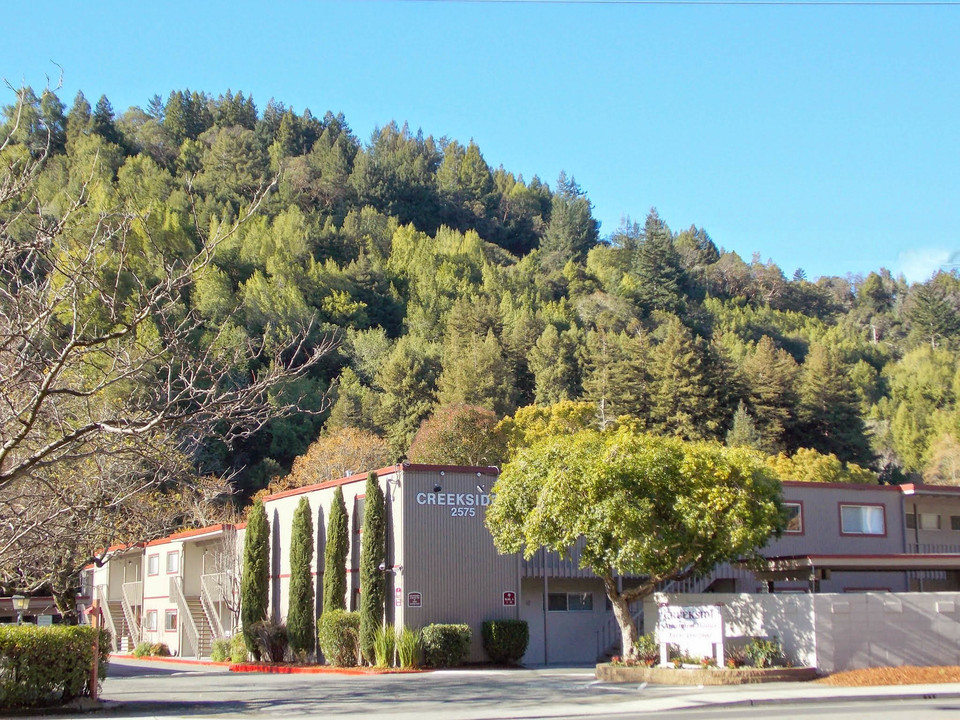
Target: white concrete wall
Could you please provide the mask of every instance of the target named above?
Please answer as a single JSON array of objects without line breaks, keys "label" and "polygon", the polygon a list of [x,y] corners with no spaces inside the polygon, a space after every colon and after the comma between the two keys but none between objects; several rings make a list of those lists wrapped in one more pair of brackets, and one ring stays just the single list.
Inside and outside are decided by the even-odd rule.
[{"label": "white concrete wall", "polygon": [[[690,606],[721,604],[726,638],[749,637],[779,637],[788,660],[797,665],[815,666],[824,672],[878,666],[921,665],[960,665],[960,593],[903,593],[869,592],[834,594],[725,594],[654,595],[645,602],[645,616],[651,619],[648,628],[654,628],[659,604]],[[691,647],[691,654],[698,653],[700,648]]]}]

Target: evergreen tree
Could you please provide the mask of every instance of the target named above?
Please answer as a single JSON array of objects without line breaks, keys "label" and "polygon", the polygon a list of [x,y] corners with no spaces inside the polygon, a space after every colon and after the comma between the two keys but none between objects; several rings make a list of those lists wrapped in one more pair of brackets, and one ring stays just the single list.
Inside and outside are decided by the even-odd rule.
[{"label": "evergreen tree", "polygon": [[326,542],[324,562],[323,599],[322,608],[324,613],[333,610],[346,610],[346,565],[349,547],[349,532],[347,511],[341,487],[337,487],[334,496],[330,511]]},{"label": "evergreen tree", "polygon": [[683,291],[684,275],[679,254],[673,246],[671,232],[664,222],[660,219],[655,209],[651,209],[646,221],[642,240],[637,249],[634,261],[634,268],[636,288],[633,294],[647,313],[658,310],[676,313],[684,307]]},{"label": "evergreen tree", "polygon": [[248,517],[244,544],[243,567],[241,582],[241,619],[243,636],[248,651],[259,661],[260,649],[255,640],[254,629],[255,625],[266,620],[268,607],[269,583],[270,529],[262,500],[257,499],[252,507]]},{"label": "evergreen tree", "polygon": [[731,447],[738,447],[742,446],[757,449],[761,447],[762,439],[753,420],[742,401],[741,401],[734,415],[732,427],[726,434],[726,446]]},{"label": "evergreen tree", "polygon": [[716,388],[710,386],[706,354],[702,344],[678,318],[672,317],[667,323],[666,338],[651,351],[651,427],[658,432],[675,435],[686,439],[695,440],[715,437],[719,426]]},{"label": "evergreen tree", "polygon": [[794,386],[798,370],[797,364],[787,352],[777,347],[769,336],[764,335],[757,344],[754,352],[742,362],[741,367],[747,387],[748,401],[761,438],[761,449],[767,452],[777,452],[783,448],[784,434],[793,424],[792,409],[796,403]]},{"label": "evergreen tree", "polygon": [[287,626],[290,648],[296,656],[303,658],[313,653],[316,642],[314,607],[315,596],[311,568],[314,552],[314,530],[310,505],[306,497],[302,497],[294,514],[291,532],[290,559],[290,575]]},{"label": "evergreen tree", "polygon": [[823,454],[835,454],[841,461],[869,465],[873,459],[865,434],[865,425],[859,413],[858,399],[846,369],[833,352],[821,343],[814,343],[800,372],[798,413],[800,426],[800,444],[817,450]]},{"label": "evergreen tree", "polygon": [[560,332],[555,325],[549,323],[529,355],[529,366],[535,377],[535,400],[538,405],[550,405],[565,400],[572,400],[579,396],[579,369],[577,361],[578,347],[578,338],[576,330],[567,330]]},{"label": "evergreen tree", "polygon": [[592,205],[573,178],[567,179],[565,173],[561,172],[551,204],[550,218],[541,247],[544,267],[554,270],[558,270],[571,260],[579,262],[585,258],[587,253],[599,240],[599,223],[592,217]]},{"label": "evergreen tree", "polygon": [[360,630],[359,645],[364,658],[368,663],[374,664],[374,639],[377,629],[382,627],[385,609],[385,574],[379,567],[386,562],[386,514],[385,499],[375,472],[369,472],[365,492],[364,514],[362,527],[360,565]]},{"label": "evergreen tree", "polygon": [[104,138],[106,142],[119,145],[121,142],[120,137],[115,124],[115,120],[113,108],[106,95],[101,95],[95,107],[92,118],[92,131]]}]

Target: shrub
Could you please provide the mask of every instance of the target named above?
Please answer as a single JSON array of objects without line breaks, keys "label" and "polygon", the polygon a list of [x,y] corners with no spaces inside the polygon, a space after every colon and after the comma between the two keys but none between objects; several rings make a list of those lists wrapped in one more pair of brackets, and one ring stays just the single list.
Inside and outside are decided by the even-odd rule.
[{"label": "shrub", "polygon": [[151,643],[146,641],[144,641],[137,644],[132,653],[133,657],[139,658],[150,655]]},{"label": "shrub", "polygon": [[758,638],[754,638],[745,646],[744,651],[751,665],[758,668],[770,667],[784,664],[784,659],[781,645],[778,638],[774,637],[773,639],[769,640]]},{"label": "shrub", "polygon": [[288,631],[286,625],[270,620],[266,620],[253,625],[251,629],[261,657],[265,658],[270,662],[280,663],[284,660],[288,644]]},{"label": "shrub", "polygon": [[482,623],[482,640],[484,649],[494,663],[517,664],[525,653],[529,642],[529,630],[527,622],[523,620],[489,620]]},{"label": "shrub", "polygon": [[[87,626],[62,626],[39,627],[32,625],[0,626],[0,708],[26,707],[56,704],[90,693],[89,681],[95,629]],[[99,676],[101,680],[106,677],[110,643],[109,632],[101,629],[99,644]]]},{"label": "shrub", "polygon": [[659,644],[654,634],[647,634],[639,637],[634,645],[637,659],[642,665],[651,666],[658,662],[660,655]]},{"label": "shrub", "polygon": [[230,656],[230,639],[221,637],[214,640],[212,644],[210,657],[213,662],[224,662],[228,660]]},{"label": "shrub", "polygon": [[242,633],[237,633],[230,639],[229,650],[229,656],[232,663],[242,663],[247,661],[248,657],[248,652],[245,640]]},{"label": "shrub", "polygon": [[358,649],[359,615],[355,612],[350,612],[342,610],[331,610],[323,613],[320,618],[318,636],[320,646],[323,654],[328,664],[339,667],[348,667],[356,665],[358,660]]},{"label": "shrub", "polygon": [[452,667],[460,664],[469,652],[472,633],[471,628],[465,624],[431,624],[422,629],[421,636],[425,665],[432,667]]},{"label": "shrub", "polygon": [[171,654],[169,648],[166,644],[158,642],[154,643],[145,641],[137,644],[133,652],[133,656],[138,658],[145,657],[169,657]]},{"label": "shrub", "polygon": [[749,659],[746,654],[745,647],[733,647],[725,649],[725,653],[726,663],[727,667],[733,669],[743,667],[748,663]]},{"label": "shrub", "polygon": [[419,659],[421,647],[421,638],[419,632],[403,626],[397,635],[396,642],[396,650],[398,662],[400,667],[406,669],[415,668],[419,666]]},{"label": "shrub", "polygon": [[375,663],[377,667],[383,668],[392,666],[397,642],[397,636],[394,627],[390,625],[378,627],[374,635],[374,649]]}]

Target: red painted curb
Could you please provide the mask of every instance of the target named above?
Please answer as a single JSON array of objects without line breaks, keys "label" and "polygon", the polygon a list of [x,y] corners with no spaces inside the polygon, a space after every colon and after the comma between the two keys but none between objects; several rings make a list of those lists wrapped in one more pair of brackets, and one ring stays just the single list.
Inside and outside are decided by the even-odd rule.
[{"label": "red painted curb", "polygon": [[143,656],[138,658],[131,654],[111,653],[109,657],[144,661],[169,662],[184,664],[210,666],[218,666],[227,667],[232,664],[228,662],[218,662],[170,656]]},{"label": "red painted curb", "polygon": [[336,674],[357,676],[362,675],[403,674],[427,672],[422,669],[407,669],[349,668],[342,668],[326,666],[307,666],[273,665],[247,663],[231,664],[228,671],[233,672],[252,672],[278,674]]}]

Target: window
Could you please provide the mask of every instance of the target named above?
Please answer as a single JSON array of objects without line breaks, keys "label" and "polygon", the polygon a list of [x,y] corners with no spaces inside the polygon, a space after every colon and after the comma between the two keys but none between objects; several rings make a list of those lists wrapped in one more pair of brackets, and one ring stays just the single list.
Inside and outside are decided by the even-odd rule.
[{"label": "window", "polygon": [[905,527],[908,529],[917,529],[917,517],[915,513],[906,513],[905,518]]},{"label": "window", "polygon": [[165,610],[164,621],[164,627],[165,631],[177,631],[177,610],[173,609],[169,609]]},{"label": "window", "polygon": [[151,631],[155,632],[157,629],[157,610],[148,610],[145,616],[144,629],[147,631]]},{"label": "window", "polygon": [[955,531],[960,530],[960,516],[951,516],[951,530]]},{"label": "window", "polygon": [[362,533],[362,529],[365,509],[365,496],[357,496],[356,501],[356,508],[354,517],[355,525],[355,532],[358,534]]},{"label": "window", "polygon": [[172,551],[167,553],[166,558],[166,572],[169,574],[173,574],[179,571],[179,551]]},{"label": "window", "polygon": [[841,534],[866,535],[885,535],[884,507],[880,505],[840,505],[841,521]]},{"label": "window", "polygon": [[788,517],[785,532],[789,534],[803,534],[802,503],[784,502]]},{"label": "window", "polygon": [[572,612],[593,610],[593,593],[548,593],[548,611],[559,611],[563,612],[568,611]]},{"label": "window", "polygon": [[147,572],[148,575],[159,575],[159,554],[148,555]]},{"label": "window", "polygon": [[941,517],[939,514],[931,513],[919,513],[919,527],[923,530],[941,530]]}]

